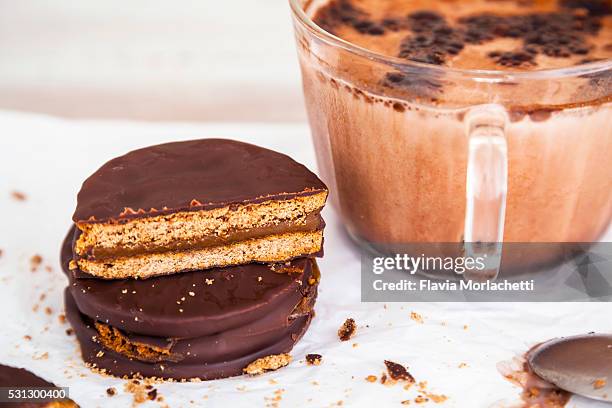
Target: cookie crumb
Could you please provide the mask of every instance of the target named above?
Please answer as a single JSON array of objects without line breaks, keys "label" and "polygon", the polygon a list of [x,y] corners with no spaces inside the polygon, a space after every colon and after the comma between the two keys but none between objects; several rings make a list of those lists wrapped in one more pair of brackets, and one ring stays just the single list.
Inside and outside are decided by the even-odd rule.
[{"label": "cookie crumb", "polygon": [[157,397],[157,389],[153,389],[147,393],[149,400],[155,400]]},{"label": "cookie crumb", "polygon": [[106,392],[108,396],[112,396],[111,397],[115,395],[116,393],[116,389],[113,387],[109,387],[111,388],[107,388]]},{"label": "cookie crumb", "polygon": [[426,393],[426,395],[429,399],[435,403],[442,403],[449,399],[448,398],[448,397],[444,395],[438,395],[434,394]]},{"label": "cookie crumb", "polygon": [[347,318],[346,320],[339,329],[338,332],[338,336],[341,341],[348,341],[355,334],[356,330],[356,325],[354,319],[350,318]]},{"label": "cookie crumb", "polygon": [[15,190],[14,189],[11,193],[11,197],[15,200],[18,201],[22,201],[22,202],[27,200],[27,196],[25,193]]},{"label": "cookie crumb", "polygon": [[66,322],[66,318],[65,314],[62,313],[58,315],[58,320],[60,324],[65,324]]},{"label": "cookie crumb", "polygon": [[415,381],[414,377],[411,375],[403,365],[387,360],[384,361],[390,378],[395,381],[407,381],[410,383],[414,383]]},{"label": "cookie crumb", "polygon": [[377,381],[377,377],[374,375],[369,375],[364,379],[367,381],[371,383],[373,383]]},{"label": "cookie crumb", "polygon": [[268,371],[273,371],[283,367],[287,365],[291,362],[292,358],[288,353],[283,353],[285,354],[272,355],[261,358],[256,360],[243,369],[246,374],[253,375],[257,375],[262,374]]},{"label": "cookie crumb", "polygon": [[49,307],[45,307],[45,312],[47,315],[51,315],[53,312],[51,308]]},{"label": "cookie crumb", "polygon": [[30,335],[24,335],[23,339],[24,337],[24,339],[29,341],[33,339],[32,338]]},{"label": "cookie crumb", "polygon": [[206,278],[205,281],[206,284],[208,285],[212,285],[214,283],[214,279],[210,279]]},{"label": "cookie crumb", "polygon": [[600,389],[606,386],[607,384],[607,380],[603,378],[598,378],[600,379],[596,379],[593,383],[593,388],[596,389]]},{"label": "cookie crumb", "polygon": [[424,322],[423,318],[420,314],[415,312],[411,312],[410,314],[410,318],[414,321],[418,323],[423,324]]},{"label": "cookie crumb", "polygon": [[66,335],[70,336],[74,334],[74,330],[71,328],[69,328],[65,330]]},{"label": "cookie crumb", "polygon": [[320,365],[322,361],[322,356],[319,354],[307,354],[306,357],[306,361],[308,365]]},{"label": "cookie crumb", "polygon": [[136,379],[132,379],[124,384],[124,391],[131,393],[133,396],[133,406],[144,403],[148,400],[156,400],[158,396],[157,390],[153,388],[149,383],[157,380],[154,378],[145,378],[142,382]]},{"label": "cookie crumb", "polygon": [[32,358],[35,360],[47,360],[49,356],[48,352],[45,352],[39,355],[36,355]]},{"label": "cookie crumb", "polygon": [[35,254],[30,259],[30,268],[32,272],[33,272],[37,271],[41,264],[42,264],[43,260],[42,256]]}]

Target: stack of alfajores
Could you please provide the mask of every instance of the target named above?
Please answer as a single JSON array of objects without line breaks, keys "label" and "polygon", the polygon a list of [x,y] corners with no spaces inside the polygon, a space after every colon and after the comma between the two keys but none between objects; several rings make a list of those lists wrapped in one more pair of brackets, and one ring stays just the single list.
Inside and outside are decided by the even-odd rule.
[{"label": "stack of alfajores", "polygon": [[150,377],[179,380],[190,379],[208,380],[247,373],[255,374],[285,366],[290,360],[289,352],[307,329],[313,316],[319,278],[315,257],[322,255],[324,223],[320,214],[327,197],[327,188],[311,171],[285,155],[252,145],[224,139],[204,139],[154,146],[134,151],[108,162],[84,182],[73,218],[74,224],[62,247],[62,265],[71,282],[65,292],[66,314],[76,333],[84,360],[89,366],[106,374],[123,377]]}]

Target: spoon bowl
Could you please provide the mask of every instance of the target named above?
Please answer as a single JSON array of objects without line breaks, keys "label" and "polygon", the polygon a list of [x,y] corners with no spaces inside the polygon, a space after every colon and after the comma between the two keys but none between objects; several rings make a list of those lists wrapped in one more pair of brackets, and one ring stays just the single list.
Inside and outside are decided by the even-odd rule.
[{"label": "spoon bowl", "polygon": [[537,346],[528,353],[527,360],[533,372],[543,379],[562,389],[575,394],[602,401],[612,402],[612,334],[587,334],[550,340]]}]

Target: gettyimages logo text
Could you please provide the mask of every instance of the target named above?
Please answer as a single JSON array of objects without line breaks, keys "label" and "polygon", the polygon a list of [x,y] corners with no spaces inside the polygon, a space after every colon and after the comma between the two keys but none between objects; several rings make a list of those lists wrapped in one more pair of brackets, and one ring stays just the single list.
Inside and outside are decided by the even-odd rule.
[{"label": "gettyimages logo text", "polygon": [[436,271],[453,272],[459,275],[472,271],[485,271],[487,254],[475,257],[455,257],[427,256],[424,254],[417,256],[413,256],[406,254],[396,254],[395,256],[385,257],[376,257],[372,259],[372,273],[379,275],[391,270],[409,272],[412,276],[419,271]]}]

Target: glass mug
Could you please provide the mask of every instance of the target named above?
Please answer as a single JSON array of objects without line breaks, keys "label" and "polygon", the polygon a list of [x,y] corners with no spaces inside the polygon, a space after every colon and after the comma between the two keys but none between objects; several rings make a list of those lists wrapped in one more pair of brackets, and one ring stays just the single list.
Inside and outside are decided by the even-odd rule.
[{"label": "glass mug", "polygon": [[307,111],[321,176],[330,188],[331,200],[352,238],[364,247],[381,251],[396,244],[422,242],[590,242],[598,240],[610,225],[612,211],[612,61],[602,61],[561,69],[525,72],[458,70],[379,55],[349,43],[322,30],[311,19],[316,1],[290,0]]}]

